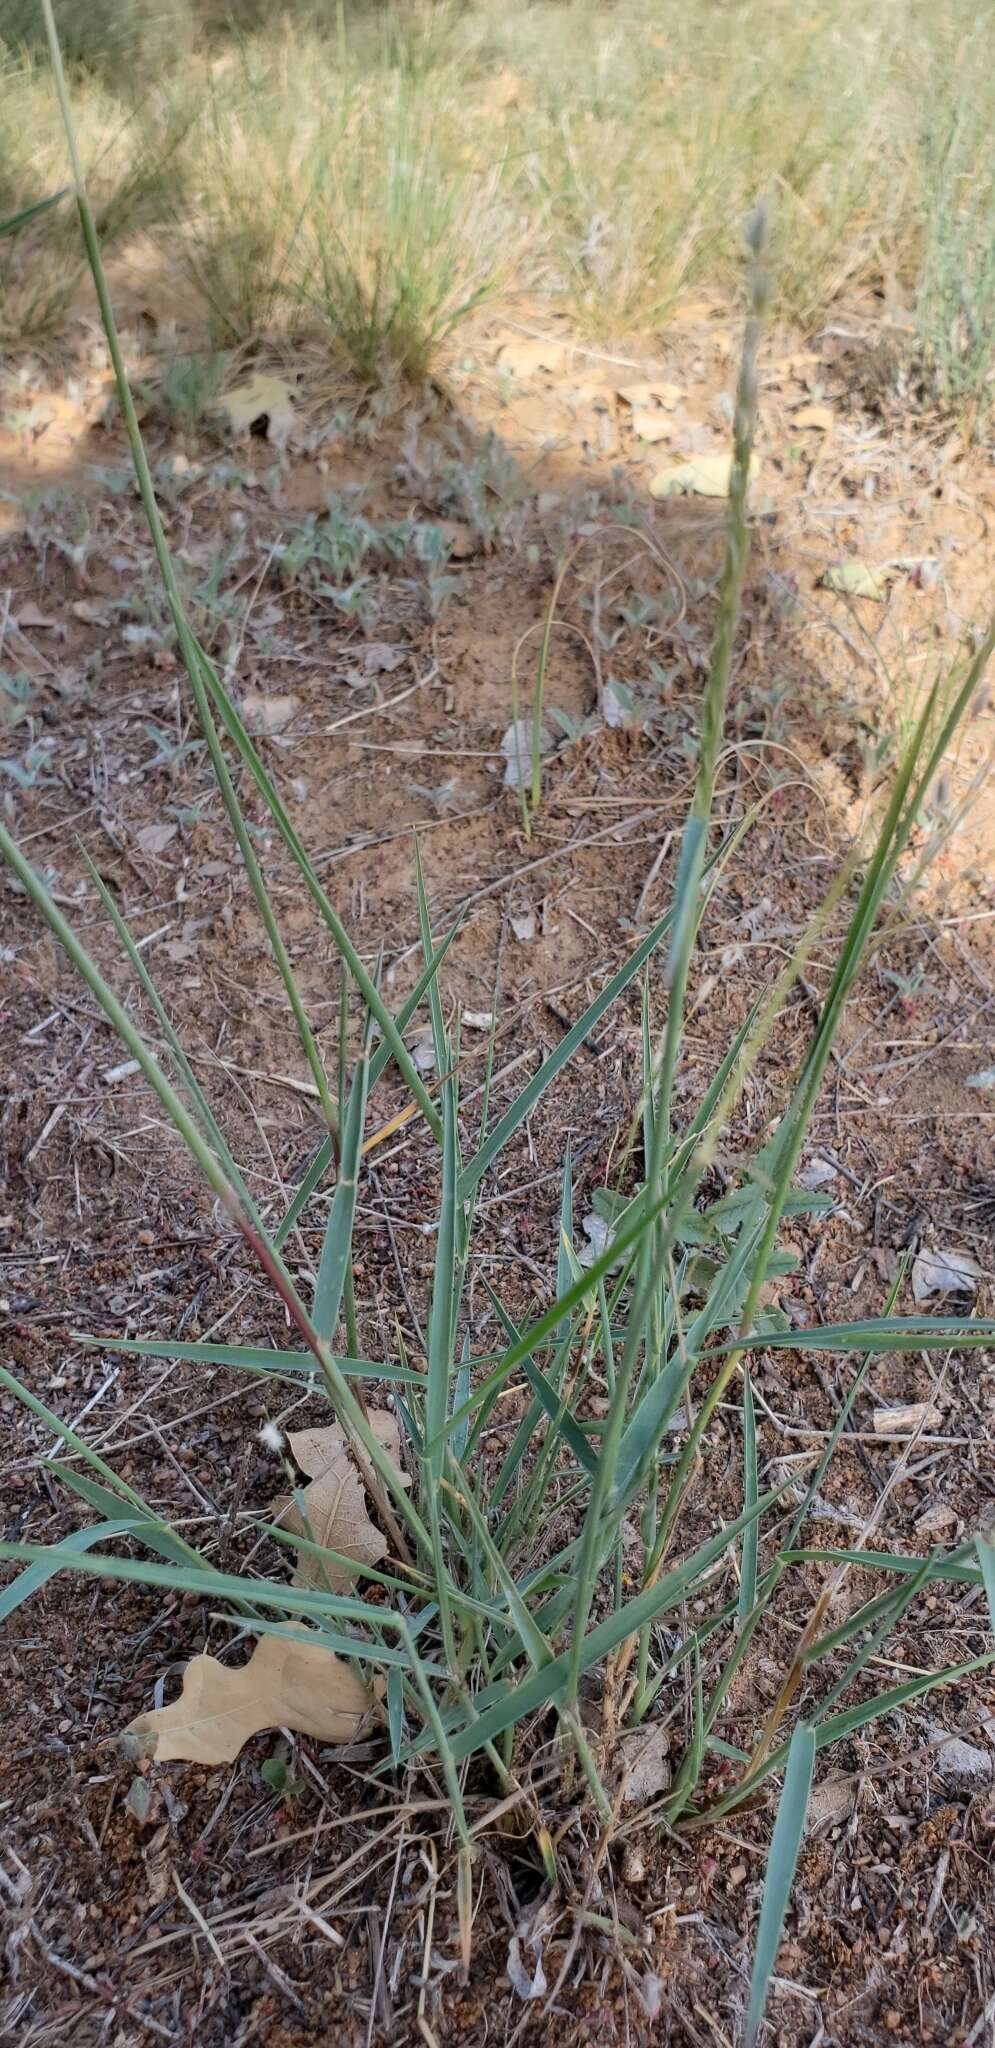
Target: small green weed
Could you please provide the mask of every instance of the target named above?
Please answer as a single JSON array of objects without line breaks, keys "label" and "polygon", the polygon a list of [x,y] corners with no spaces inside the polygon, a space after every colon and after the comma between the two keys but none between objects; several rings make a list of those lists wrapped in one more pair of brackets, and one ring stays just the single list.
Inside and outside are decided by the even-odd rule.
[{"label": "small green weed", "polygon": [[174,357],[157,383],[140,389],[140,395],[169,424],[178,427],[188,435],[207,421],[216,408],[227,372],[229,358],[223,353],[203,353]]}]

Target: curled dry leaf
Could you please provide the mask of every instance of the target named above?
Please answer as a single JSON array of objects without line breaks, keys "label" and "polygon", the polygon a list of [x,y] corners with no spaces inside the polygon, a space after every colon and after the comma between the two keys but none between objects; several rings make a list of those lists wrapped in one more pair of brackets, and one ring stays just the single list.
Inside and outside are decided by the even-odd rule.
[{"label": "curled dry leaf", "polygon": [[856,1776],[832,1776],[813,1787],[811,1792],[805,1818],[805,1830],[808,1835],[825,1825],[839,1824],[848,1819],[856,1804],[858,1781]]},{"label": "curled dry leaf", "polygon": [[403,665],[408,658],[408,650],[403,646],[382,642],[370,642],[361,651],[361,659],[364,672],[368,675],[392,672]]},{"label": "curled dry leaf", "polygon": [[664,411],[657,409],[646,409],[632,411],[630,423],[633,433],[640,439],[648,443],[654,443],[667,439],[673,431],[673,423]]},{"label": "curled dry leaf", "polygon": [[836,1178],[839,1172],[838,1163],[818,1153],[799,1168],[795,1177],[798,1185],[810,1190],[818,1190]]},{"label": "curled dry leaf", "polygon": [[517,1995],[525,2001],[541,1998],[547,1990],[547,1984],[541,1955],[536,1948],[534,1952],[534,1968],[531,1973],[523,1961],[521,1940],[516,1934],[510,1941],[506,1968],[509,1981]]},{"label": "curled dry leaf", "polygon": [[991,1066],[967,1077],[965,1084],[968,1088],[982,1092],[990,1092],[995,1090],[995,1066]]},{"label": "curled dry leaf", "polygon": [[[531,777],[533,734],[532,718],[522,717],[512,722],[502,736],[500,746],[505,762],[503,786],[513,789],[518,789],[529,784]],[[539,734],[539,751],[541,756],[548,754],[553,746],[552,734],[543,726]]]},{"label": "curled dry leaf", "polygon": [[456,562],[471,559],[478,552],[478,542],[470,526],[464,522],[452,519],[443,519],[435,522],[438,527],[447,545],[449,559]]},{"label": "curled dry leaf", "polygon": [[232,1762],[251,1736],[278,1726],[338,1745],[354,1739],[372,1700],[352,1666],[321,1645],[269,1634],[260,1639],[248,1663],[233,1670],[207,1654],[195,1656],[186,1667],[181,1696],[168,1706],[136,1718],[125,1733],[158,1761],[181,1760],[210,1764]]},{"label": "curled dry leaf", "polygon": [[982,1276],[982,1268],[970,1253],[963,1249],[920,1251],[914,1262],[912,1272],[912,1290],[917,1304],[934,1294],[946,1294],[972,1296],[976,1293],[978,1281]]},{"label": "curled dry leaf", "polygon": [[15,618],[16,627],[21,631],[38,630],[57,630],[58,621],[42,613],[37,606],[29,602],[21,606]]}]

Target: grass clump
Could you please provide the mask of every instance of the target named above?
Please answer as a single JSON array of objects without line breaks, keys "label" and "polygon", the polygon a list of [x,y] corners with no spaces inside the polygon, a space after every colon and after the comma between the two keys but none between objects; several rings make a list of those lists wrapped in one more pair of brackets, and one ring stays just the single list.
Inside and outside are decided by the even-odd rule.
[{"label": "grass clump", "polygon": [[980,119],[977,102],[965,94],[955,113],[945,112],[942,125],[930,122],[923,145],[927,171],[927,212],[923,234],[923,252],[916,297],[916,327],[927,373],[939,398],[972,428],[984,424],[995,394],[995,159],[990,122]]},{"label": "grass clump", "polygon": [[219,348],[306,324],[324,334],[333,353],[364,382],[423,378],[440,343],[489,289],[508,230],[500,161],[485,169],[472,162],[462,123],[459,82],[442,46],[431,63],[419,42],[387,36],[336,52],[314,32],[292,29],[240,45],[208,81],[185,155],[186,193],[176,224],[178,254],[206,308],[211,339]]},{"label": "grass clump", "polygon": [[[104,172],[87,136],[110,122],[119,140],[111,154],[124,193],[130,185],[120,159],[130,151],[140,183],[148,176],[147,109],[171,101],[183,141],[152,179],[166,270],[178,265],[193,282],[214,347],[238,345],[311,325],[365,382],[425,376],[438,349],[488,290],[509,279],[599,337],[659,327],[684,292],[729,290],[738,264],[735,226],[759,189],[770,193],[780,308],[811,331],[848,292],[887,294],[888,318],[910,335],[942,402],[981,417],[988,405],[994,329],[990,146],[995,97],[969,0],[940,0],[935,7],[885,0],[872,13],[851,0],[811,18],[785,0],[747,0],[733,9],[705,0],[661,11],[654,0],[513,0],[503,9],[429,0],[418,6],[252,5],[150,7],[147,0],[100,0],[96,8],[67,8],[84,158],[100,210]],[[26,24],[35,0],[0,0],[0,45],[12,66],[38,69]],[[52,113],[25,105],[16,130],[48,155]],[[72,296],[63,292],[60,312],[24,308],[29,332],[64,317]],[[33,259],[37,275],[49,245],[40,241]]]},{"label": "grass clump", "polygon": [[[855,1364],[838,1421],[798,1504],[760,1471],[751,1369],[755,1349],[799,1345],[764,1306],[765,1283],[791,1261],[778,1240],[783,1217],[820,1201],[793,1186],[796,1164],[851,990],[938,768],[995,645],[994,629],[950,690],[929,695],[858,870],[845,867],[776,983],[762,994],[687,1120],[674,1116],[689,965],[713,884],[752,821],[722,833],[712,814],[747,545],[747,479],[757,400],[757,354],[766,296],[760,223],[753,226],[752,304],[736,401],[733,472],[718,625],[702,711],[697,780],[670,907],[501,1115],[469,1125],[460,1102],[460,1042],[447,1025],[439,975],[449,937],[437,942],[419,870],[418,907],[424,968],[412,997],[395,1018],[349,940],[237,709],[189,625],[168,549],[120,356],[94,222],[76,164],[79,210],[166,599],[207,750],[320,1105],[325,1138],[284,1216],[260,1213],[124,920],[103,891],[112,926],[157,1022],[157,1042],[136,1023],[5,827],[0,850],[117,1033],[286,1313],[299,1349],[279,1354],[226,1344],[126,1343],[121,1348],[232,1367],[323,1392],[378,1515],[389,1560],[381,1571],[303,1536],[269,1531],[318,1563],[306,1587],[255,1571],[220,1572],[210,1528],[194,1548],[4,1367],[0,1380],[60,1435],[66,1454],[48,1468],[102,1517],[65,1545],[2,1544],[28,1570],[3,1597],[8,1612],[54,1569],[78,1571],[196,1593],[266,1641],[274,1634],[348,1662],[383,1729],[382,1773],[429,1761],[442,1773],[451,1806],[464,1962],[471,1947],[474,1843],[463,1800],[466,1771],[484,1763],[508,1796],[518,1791],[530,1748],[551,1744],[568,1786],[610,1838],[625,1770],[625,1735],[652,1716],[670,1729],[677,1767],[654,1818],[676,1829],[750,1805],[783,1772],[747,2031],[754,2036],[772,1972],[816,1754],[944,1683],[972,1675],[995,1657],[977,1607],[958,1663],[874,1691],[867,1666],[925,1587],[950,1580],[995,1591],[990,1547],[981,1535],[914,1559],[865,1538],[843,1553],[806,1543],[807,1518],[853,1404],[878,1354],[995,1342],[992,1322],[896,1316],[897,1287],[876,1319],[805,1332],[805,1347],[847,1354]],[[636,1192],[613,1189],[609,1241],[587,1267],[575,1250],[573,1167],[566,1154],[552,1301],[520,1317],[491,1289],[495,1345],[474,1356],[467,1305],[478,1201],[488,1175],[612,1004],[661,953],[668,1021],[655,1043],[645,994],[642,1115],[625,1148],[643,1167]],[[438,1149],[440,1186],[424,1371],[407,1358],[363,1359],[353,1287],[352,1237],[372,1087],[392,1059]],[[265,810],[365,1015],[360,1053],[347,1072],[345,1030],[333,1074],[311,1029],[235,777]],[[849,912],[828,992],[776,1127],[716,1198],[710,1168],[754,1066],[814,943],[846,899]],[[698,1537],[689,1535],[700,1464],[720,1402],[734,1415],[742,1454],[739,1509],[706,1497]],[[729,1714],[730,1694],[765,1630],[786,1639],[780,1688],[763,1725],[746,1736]],[[296,1277],[287,1249],[296,1220],[329,1171],[335,1179],[316,1276]],[[403,1038],[420,1002],[427,1003],[441,1091],[429,1096]],[[409,1486],[374,1426],[365,1389],[391,1388]],[[525,1409],[511,1439],[493,1430],[505,1391],[523,1389]],[[801,1638],[793,1627],[799,1569],[821,1584]],[[342,1566],[377,1583],[376,1603],[331,1588]],[[857,1604],[841,1595],[852,1568],[877,1575],[877,1592]]]},{"label": "grass clump", "polygon": [[[163,217],[166,190],[184,128],[185,116],[165,99],[150,99],[139,115],[99,81],[91,79],[82,98],[79,149],[92,192],[95,227],[102,249],[111,250],[137,229],[156,224]],[[36,212],[5,245],[0,284],[0,341],[7,347],[32,346],[56,335],[79,300],[88,273],[72,205],[60,204]],[[46,70],[32,57],[15,55],[0,42],[0,219],[19,215],[64,184],[64,144],[51,102],[51,86]]]}]

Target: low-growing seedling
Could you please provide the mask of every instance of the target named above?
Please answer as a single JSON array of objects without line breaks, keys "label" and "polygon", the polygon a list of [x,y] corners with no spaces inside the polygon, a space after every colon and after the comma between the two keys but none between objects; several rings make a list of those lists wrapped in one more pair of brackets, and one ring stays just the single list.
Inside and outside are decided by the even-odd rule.
[{"label": "low-growing seedling", "polygon": [[[688,1829],[762,1800],[776,1776],[784,1779],[760,1920],[747,2034],[754,2039],[771,1977],[817,1753],[995,1658],[979,1603],[966,1612],[958,1663],[880,1686],[871,1661],[929,1586],[982,1587],[995,1611],[995,1551],[981,1534],[912,1558],[888,1547],[878,1528],[843,1551],[806,1540],[808,1513],[877,1354],[995,1344],[995,1322],[896,1315],[897,1284],[878,1317],[798,1332],[780,1327],[764,1305],[802,1144],[854,981],[936,772],[995,644],[990,630],[943,706],[930,694],[859,869],[846,866],[772,987],[761,994],[695,1106],[675,1115],[691,953],[715,883],[752,821],[721,829],[712,813],[747,543],[747,485],[765,288],[755,227],[753,299],[735,412],[735,449],[716,635],[701,709],[698,769],[670,906],[500,1115],[490,1117],[490,1066],[473,1127],[461,1105],[459,1041],[447,1025],[439,978],[451,935],[437,942],[418,868],[422,975],[396,1017],[348,937],[252,740],[185,615],[123,369],[90,210],[74,163],[81,218],[165,593],[210,758],[316,1091],[326,1134],[286,1214],[275,1223],[260,1212],[127,925],[105,889],[99,894],[157,1024],[158,1054],[9,833],[0,825],[0,845],[17,879],[82,977],[271,1287],[294,1332],[295,1350],[142,1338],[109,1347],[196,1365],[219,1364],[327,1398],[330,1424],[292,1440],[296,1464],[316,1476],[264,1524],[295,1572],[221,1571],[210,1528],[192,1542],[4,1366],[0,1382],[57,1434],[64,1454],[46,1467],[101,1517],[59,1545],[0,1544],[27,1567],[0,1598],[7,1614],[53,1573],[68,1570],[195,1595],[257,1638],[251,1669],[194,1658],[180,1700],[136,1723],[135,1741],[165,1756],[233,1753],[215,1715],[208,1753],[194,1703],[225,1695],[238,1743],[270,1724],[346,1739],[364,1718],[382,1729],[381,1776],[431,1763],[450,1799],[464,1967],[470,1959],[476,1849],[463,1798],[468,1774],[515,1795],[538,1744],[558,1749],[569,1792],[610,1837],[628,1768],[630,1732],[650,1716],[668,1731],[674,1774],[643,1820]],[[488,1284],[495,1343],[476,1352],[468,1306],[478,1203],[487,1178],[606,1013],[661,952],[668,1020],[656,1043],[645,1006],[642,1115],[627,1144],[641,1154],[640,1184],[586,1267],[575,1250],[573,1165],[565,1155],[556,1269],[545,1306],[516,1314]],[[373,1088],[391,1060],[442,1155],[425,1363],[360,1355],[350,1252]],[[268,815],[366,1013],[362,1045],[351,1071],[326,1072],[241,805],[231,763]],[[750,1364],[756,1349],[800,1348],[858,1360],[836,1423],[798,1501],[784,1479],[764,1484]],[[849,912],[828,991],[776,1128],[716,1202],[710,1178],[719,1143],[798,974],[846,898]],[[784,1641],[782,1676],[762,1726],[729,1719],[730,1692],[770,1624]],[[700,1460],[719,1406],[740,1437],[740,1506],[706,1498],[690,1535]],[[284,1252],[297,1217],[331,1170],[334,1183],[315,1281],[297,1282]],[[404,1037],[421,1003],[427,1004],[440,1092],[429,1095]],[[839,1598],[851,1569],[875,1575],[878,1590],[856,1602]],[[330,1458],[338,1475],[331,1522],[318,1489]],[[510,1439],[499,1403],[512,1389],[523,1397]],[[796,1632],[798,1592],[819,1584],[803,1633]],[[50,1],[43,0],[71,138]],[[369,1404],[377,1388],[395,1413]]]},{"label": "low-growing seedling", "polygon": [[31,678],[22,671],[14,672],[0,669],[0,730],[9,730],[29,716],[33,688]]},{"label": "low-growing seedling", "polygon": [[167,423],[179,427],[188,434],[205,422],[215,409],[227,374],[228,356],[223,353],[204,353],[174,357],[157,383],[148,387],[142,394]]}]

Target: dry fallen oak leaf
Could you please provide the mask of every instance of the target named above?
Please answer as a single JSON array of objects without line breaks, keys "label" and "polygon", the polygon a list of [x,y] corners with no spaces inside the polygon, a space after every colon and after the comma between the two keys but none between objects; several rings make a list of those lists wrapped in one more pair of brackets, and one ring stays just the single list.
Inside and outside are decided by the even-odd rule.
[{"label": "dry fallen oak leaf", "polygon": [[292,693],[267,693],[250,689],[242,694],[242,710],[245,726],[250,733],[262,736],[278,734],[290,723],[300,707],[300,699]]},{"label": "dry fallen oak leaf", "polygon": [[504,344],[498,356],[499,367],[517,377],[528,378],[539,372],[547,372],[554,375],[561,373],[566,368],[571,352],[569,345],[552,338],[529,338]]},{"label": "dry fallen oak leaf", "polygon": [[[696,456],[656,473],[650,484],[650,494],[655,499],[665,499],[673,495],[690,494],[711,497],[728,497],[732,468],[732,455],[728,452]],[[755,483],[759,468],[758,458],[755,454],[750,458],[749,481]]]},{"label": "dry fallen oak leaf", "polygon": [[658,409],[633,410],[630,421],[633,433],[640,439],[648,443],[655,443],[668,438],[674,430],[674,424],[665,412]]},{"label": "dry fallen oak leaf", "polygon": [[877,569],[855,556],[828,568],[822,579],[823,587],[846,595],[868,599],[877,602],[884,602],[887,594],[887,568]]},{"label": "dry fallen oak leaf", "polygon": [[185,1669],[181,1696],[169,1705],[134,1719],[125,1734],[157,1761],[183,1760],[206,1764],[231,1763],[251,1736],[275,1726],[340,1745],[353,1740],[372,1701],[352,1666],[321,1645],[268,1634],[260,1639],[248,1663],[234,1670],[205,1654],[193,1657]]},{"label": "dry fallen oak leaf", "polygon": [[836,425],[836,416],[831,408],[827,405],[815,403],[803,406],[793,414],[792,425],[797,428],[814,430],[829,434]]},{"label": "dry fallen oak leaf", "polygon": [[671,382],[652,380],[643,380],[616,387],[616,396],[631,408],[634,414],[656,407],[671,409],[680,403],[684,395],[681,386]]},{"label": "dry fallen oak leaf", "polygon": [[451,561],[458,562],[472,558],[478,552],[478,542],[470,526],[464,522],[453,519],[444,519],[434,522],[447,545],[448,556]]},{"label": "dry fallen oak leaf", "polygon": [[[273,1521],[293,1535],[304,1538],[354,1561],[356,1568],[364,1564],[375,1565],[388,1551],[386,1540],[368,1517],[364,1489],[344,1449],[298,1496],[282,1496],[273,1502]],[[318,1587],[344,1594],[351,1586],[356,1574],[349,1566],[322,1559],[304,1548],[298,1554],[292,1583],[298,1587]]]},{"label": "dry fallen oak leaf", "polygon": [[[361,1565],[374,1565],[387,1554],[388,1543],[369,1518],[364,1489],[338,1423],[324,1427],[289,1433],[288,1442],[293,1458],[311,1480],[297,1498],[285,1495],[273,1503],[273,1518],[281,1527]],[[338,1593],[347,1591],[357,1574],[346,1565],[337,1565],[303,1549],[299,1552],[293,1585],[328,1588]],[[369,1421],[376,1437],[400,1472],[400,1445],[397,1418],[388,1411],[375,1411]]]},{"label": "dry fallen oak leaf", "polygon": [[668,1728],[661,1722],[654,1722],[629,1732],[623,1737],[620,1747],[624,1785],[622,1796],[623,1805],[645,1806],[670,1787],[672,1773],[669,1757],[670,1740]]},{"label": "dry fallen oak leaf", "polygon": [[[311,1479],[319,1478],[346,1449],[345,1436],[340,1424],[335,1424],[288,1433],[287,1441],[296,1463]],[[389,1410],[374,1410],[369,1417],[372,1433],[401,1472],[399,1426],[396,1416]],[[401,1478],[407,1484],[407,1478],[402,1471]]]},{"label": "dry fallen oak leaf", "polygon": [[14,621],[18,630],[57,630],[58,621],[45,615],[33,604],[29,602],[20,607]]},{"label": "dry fallen oak leaf", "polygon": [[279,445],[286,441],[295,419],[290,388],[283,379],[273,374],[256,373],[223,395],[219,408],[226,416],[233,433],[247,434],[258,428],[270,440]]},{"label": "dry fallen oak leaf", "polygon": [[135,835],[136,843],[141,850],[148,855],[153,856],[162,853],[179,831],[176,823],[149,824],[139,829]]}]

